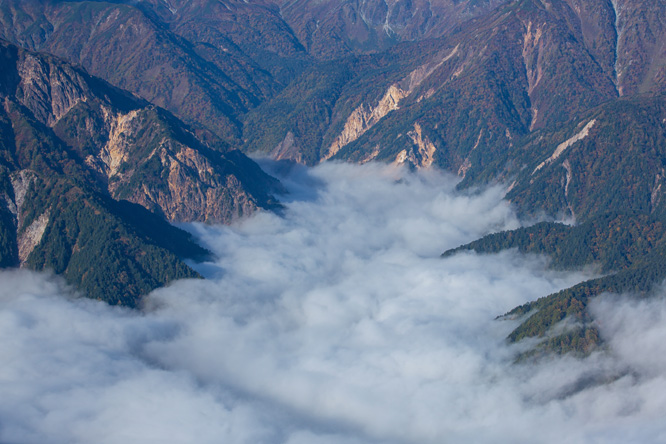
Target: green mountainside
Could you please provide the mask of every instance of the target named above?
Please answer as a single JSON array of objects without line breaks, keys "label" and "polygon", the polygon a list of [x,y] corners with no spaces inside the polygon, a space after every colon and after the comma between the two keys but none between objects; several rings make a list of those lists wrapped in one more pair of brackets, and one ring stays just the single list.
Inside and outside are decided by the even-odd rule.
[{"label": "green mountainside", "polygon": [[115,202],[104,194],[65,146],[40,123],[32,119],[27,110],[5,99],[5,107],[0,112],[0,124],[2,136],[0,176],[3,190],[1,227],[2,237],[0,259],[3,267],[24,266],[39,270],[49,270],[62,275],[85,294],[115,304],[136,306],[140,296],[175,279],[199,276],[181,261],[180,257],[204,258],[208,253],[196,245],[187,233],[175,228],[136,204]]},{"label": "green mountainside", "polygon": [[[524,253],[545,254],[551,258],[551,266],[557,269],[571,270],[594,264],[601,277],[584,282],[573,287],[516,308],[504,316],[517,317],[525,319],[508,337],[512,341],[536,337],[545,339],[537,349],[564,352],[574,351],[584,353],[591,351],[601,343],[594,319],[587,309],[589,298],[605,293],[630,293],[644,297],[649,294],[655,284],[666,278],[666,224],[663,219],[643,213],[611,211],[596,216],[574,226],[550,222],[543,222],[513,231],[491,234],[479,240],[444,253],[444,258],[465,251],[475,251],[479,253],[496,253],[503,250],[515,248]],[[554,326],[566,319],[570,328],[551,331]]]},{"label": "green mountainside", "polygon": [[545,213],[550,217],[571,216],[581,222],[606,211],[632,211],[662,217],[666,215],[663,196],[666,161],[666,94],[616,99],[583,114],[571,123],[555,130],[538,131],[526,137],[485,173],[489,178],[492,170],[503,163],[506,177],[515,180],[507,197],[518,205],[522,212],[531,215]]},{"label": "green mountainside", "polygon": [[[560,130],[534,132],[486,172],[489,176],[504,168],[505,177],[513,180],[507,196],[526,218],[546,217],[576,221],[574,226],[545,222],[511,232],[493,234],[444,254],[449,255],[464,249],[486,254],[516,247],[522,252],[548,254],[553,267],[573,269],[594,263],[605,276],[542,299],[515,310],[509,314],[533,314],[511,336],[512,341],[533,336],[546,337],[555,322],[570,316],[578,321],[577,333],[566,332],[549,339],[544,345],[563,351],[588,349],[599,342],[598,336],[587,340],[580,339],[594,327],[594,319],[586,309],[587,299],[605,292],[646,294],[666,277],[666,216],[664,204],[664,181],[666,162],[666,96],[656,95],[614,100],[588,112],[579,123],[566,126]],[[566,142],[589,127],[586,136],[568,146]]]}]

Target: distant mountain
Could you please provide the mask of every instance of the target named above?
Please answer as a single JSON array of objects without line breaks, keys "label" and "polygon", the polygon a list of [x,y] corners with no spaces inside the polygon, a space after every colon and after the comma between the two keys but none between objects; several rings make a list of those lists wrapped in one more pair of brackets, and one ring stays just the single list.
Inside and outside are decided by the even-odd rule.
[{"label": "distant mountain", "polygon": [[1,0],[0,5],[0,37],[26,48],[50,53],[85,67],[90,73],[170,111],[199,131],[200,138],[209,130],[228,143],[235,144],[241,132],[239,116],[279,90],[306,56],[298,41],[281,19],[276,7],[266,2],[195,0],[164,0],[112,2],[85,1],[63,2],[47,0]]},{"label": "distant mountain", "polygon": [[270,208],[276,205],[270,193],[280,189],[277,181],[263,173],[256,164],[237,151],[223,152],[201,142],[179,121],[168,113],[52,56],[26,51],[6,42],[0,42],[0,98],[3,104],[0,114],[0,176],[2,192],[0,262],[3,266],[25,265],[37,269],[50,269],[60,274],[91,296],[126,305],[135,305],[141,295],[174,279],[198,276],[179,257],[205,258],[207,252],[192,242],[189,235],[169,225],[165,220],[223,222],[251,213],[259,207]]},{"label": "distant mountain", "polygon": [[294,30],[300,41],[310,54],[320,59],[329,60],[355,54],[375,52],[386,49],[398,42],[413,41],[442,36],[460,24],[485,13],[508,0],[412,0],[406,1],[388,0],[329,0],[319,1],[297,0],[274,0],[280,7],[280,11],[285,20]]}]

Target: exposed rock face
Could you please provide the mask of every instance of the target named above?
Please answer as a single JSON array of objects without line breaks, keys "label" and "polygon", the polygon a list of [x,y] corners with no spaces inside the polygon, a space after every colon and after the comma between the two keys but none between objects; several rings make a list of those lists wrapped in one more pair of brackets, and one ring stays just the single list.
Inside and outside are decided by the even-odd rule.
[{"label": "exposed rock face", "polygon": [[37,174],[33,171],[29,170],[20,170],[11,174],[11,184],[13,191],[13,200],[7,196],[6,201],[10,203],[9,207],[15,219],[15,226],[17,233],[18,255],[19,263],[22,267],[29,256],[42,239],[45,230],[50,218],[50,208],[46,208],[42,214],[31,222],[28,226],[24,226],[26,195],[37,178]]},{"label": "exposed rock face", "polygon": [[20,230],[23,226],[23,209],[25,201],[25,197],[28,190],[37,177],[35,172],[30,170],[21,170],[11,175],[11,183],[13,190],[14,198],[12,204],[12,212],[17,220],[16,226]]},{"label": "exposed rock face", "polygon": [[299,163],[303,163],[303,157],[296,143],[293,132],[288,131],[285,137],[270,153],[270,157],[276,160],[287,160]]},{"label": "exposed rock face", "polygon": [[43,236],[50,219],[50,212],[48,211],[42,214],[27,227],[19,230],[18,239],[18,256],[21,265],[24,265],[29,256],[42,239]]},{"label": "exposed rock face", "polygon": [[566,149],[570,147],[577,142],[580,141],[589,135],[589,132],[596,122],[596,119],[593,119],[585,125],[582,130],[570,138],[558,145],[552,155],[548,158],[535,167],[533,174],[540,170],[540,169],[558,159],[563,153]]},{"label": "exposed rock face", "polygon": [[[543,28],[538,26],[533,29],[533,24],[529,20],[523,41],[523,47],[522,54],[525,66],[526,75],[528,83],[527,92],[532,102],[534,98],[534,91],[541,81],[543,77],[544,63],[542,54],[544,43],[542,40],[543,32]],[[532,108],[532,118],[530,124],[530,130],[533,130],[536,126],[539,116],[537,108]]]},{"label": "exposed rock face", "polygon": [[385,94],[373,108],[363,104],[354,110],[345,124],[344,129],[329,148],[322,160],[326,160],[334,156],[344,146],[356,140],[364,133],[392,111],[398,109],[400,101],[408,95],[410,91],[405,91],[401,89],[396,85],[391,85]]},{"label": "exposed rock face", "polygon": [[[327,160],[334,156],[345,146],[356,140],[390,113],[399,109],[400,102],[411,95],[426,79],[445,63],[452,59],[458,52],[460,45],[457,45],[440,59],[436,58],[418,67],[412,71],[403,79],[399,83],[391,85],[375,107],[366,104],[362,104],[354,110],[347,120],[343,130],[328,149],[322,160]],[[424,141],[421,137],[422,130],[420,124],[414,123],[416,137],[412,137],[411,132],[408,134],[417,146],[417,150],[411,156],[405,151],[403,160],[409,158],[412,163],[420,167],[432,165],[435,148],[431,141]],[[434,89],[417,98],[418,102],[433,95]],[[378,153],[369,156],[373,159]],[[396,159],[403,157],[403,152]],[[361,161],[367,161],[367,157]]]},{"label": "exposed rock face", "polygon": [[[272,205],[271,190],[278,183],[264,175],[256,174],[257,166],[251,166],[251,171],[246,171],[233,165],[223,154],[203,145],[179,122],[153,106],[92,79],[84,72],[49,57],[21,51],[16,56],[16,69],[19,80],[15,99],[32,112],[35,117],[45,125],[52,127],[57,135],[83,158],[86,164],[103,181],[112,198],[129,200],[164,215],[170,221],[228,222],[236,218],[249,215],[258,208]],[[253,193],[249,191],[247,173],[260,183]]]},{"label": "exposed rock face", "polygon": [[463,162],[459,168],[457,172],[457,175],[464,179],[466,177],[467,173],[472,166],[472,164],[468,156]]},{"label": "exposed rock face", "polygon": [[84,88],[81,77],[73,70],[63,65],[58,67],[51,66],[47,61],[35,55],[28,54],[20,60],[17,68],[21,81],[20,88],[23,93],[19,100],[34,113],[36,117],[47,125],[52,126],[81,101],[85,101]]},{"label": "exposed rock face", "polygon": [[420,168],[429,167],[433,164],[435,152],[437,151],[435,146],[428,138],[423,136],[422,129],[418,123],[414,123],[414,131],[410,131],[407,135],[411,138],[415,145],[416,150],[413,150],[413,155],[410,159],[412,164]]},{"label": "exposed rock face", "polygon": [[210,161],[189,147],[165,142],[148,158],[147,163],[158,159],[166,177],[166,184],[152,185],[144,182],[140,188],[135,188],[128,194],[122,190],[130,182],[121,179],[111,185],[111,195],[126,198],[147,208],[161,212],[170,221],[230,222],[253,213],[259,208],[257,201],[244,187],[235,175],[220,175]]},{"label": "exposed rock face", "polygon": [[394,162],[396,164],[410,163],[408,164],[419,169],[430,167],[434,161],[434,155],[437,150],[433,143],[427,137],[424,137],[421,126],[416,122],[414,125],[414,129],[406,134],[412,141],[414,146],[409,149],[405,149],[399,152]]},{"label": "exposed rock face", "polygon": [[[221,165],[193,148],[163,134],[160,140],[142,138],[153,117],[151,110],[133,110],[128,113],[105,113],[105,124],[109,129],[109,138],[97,156],[89,155],[85,162],[105,177],[111,197],[125,199],[162,214],[170,221],[197,221],[213,223],[231,221],[251,214],[260,208],[261,202],[246,189],[241,181],[232,174],[220,174]],[[134,152],[137,139],[156,146],[143,158],[137,158]],[[156,181],[154,177],[146,177],[147,181],[136,179],[147,175],[146,168],[156,169],[162,179]]]},{"label": "exposed rock face", "polygon": [[132,141],[137,130],[140,129],[141,123],[134,122],[139,115],[139,110],[133,110],[127,113],[119,113],[114,115],[112,111],[105,107],[102,107],[104,118],[104,125],[109,128],[107,143],[102,148],[97,156],[90,155],[86,158],[86,162],[93,167],[99,166],[99,172],[105,175],[108,179],[117,175],[120,167],[120,166],[126,162],[131,152],[133,143]]}]

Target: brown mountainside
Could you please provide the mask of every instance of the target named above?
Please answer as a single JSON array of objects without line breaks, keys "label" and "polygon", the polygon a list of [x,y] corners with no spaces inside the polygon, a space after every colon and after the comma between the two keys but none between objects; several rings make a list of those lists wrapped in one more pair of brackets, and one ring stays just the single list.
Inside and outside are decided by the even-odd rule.
[{"label": "brown mountainside", "polygon": [[326,59],[338,58],[349,54],[375,52],[402,41],[413,41],[441,36],[460,24],[474,17],[484,14],[506,0],[459,1],[451,0],[411,0],[407,1],[385,0],[328,0],[315,2],[304,0],[274,0],[280,7],[281,13],[309,52],[317,58]]},{"label": "brown mountainside", "polygon": [[3,49],[10,67],[7,74],[14,79],[14,86],[7,84],[7,101],[13,101],[30,112],[35,119],[52,130],[54,135],[64,142],[113,197],[132,201],[165,215],[169,220],[223,222],[251,213],[259,206],[271,206],[270,189],[277,186],[275,181],[258,172],[258,167],[239,153],[216,150],[219,145],[205,146],[175,118],[166,112],[90,76],[85,72],[51,57],[19,50],[5,43]]},{"label": "brown mountainside", "polygon": [[[200,135],[205,136],[205,130],[210,130],[232,144],[241,132],[238,116],[273,94],[291,71],[287,63],[273,64],[266,53],[299,58],[300,45],[270,6],[231,1],[229,5],[211,1],[174,2],[173,6],[163,2],[144,2],[110,3],[89,1],[59,2],[44,0],[3,0],[0,4],[0,36],[26,48],[52,53],[71,62],[83,65],[89,72],[170,111],[202,131]],[[263,51],[257,43],[265,41],[264,35],[254,29],[262,29],[273,40]],[[266,63],[262,67],[256,60]],[[234,8],[230,15],[227,8]]]},{"label": "brown mountainside", "polygon": [[[613,69],[614,39],[612,26],[613,11],[609,2],[596,25],[606,33],[583,33],[579,16],[565,1],[551,2],[549,8],[537,1],[522,0],[506,4],[439,39],[399,45],[383,54],[361,58],[356,61],[316,66],[307,71],[274,99],[252,111],[246,121],[245,135],[249,150],[258,147],[269,152],[289,141],[290,153],[313,162],[334,156],[359,162],[371,159],[409,161],[417,166],[433,163],[462,175],[471,174],[533,130],[561,124],[587,110],[618,97]],[[297,99],[314,95],[312,78],[332,76],[335,81],[316,86],[318,93],[305,105]],[[279,107],[288,118],[257,124]],[[303,106],[328,112],[327,119],[317,118]]]},{"label": "brown mountainside", "polygon": [[6,42],[0,42],[2,69],[0,95],[0,176],[2,199],[0,207],[0,264],[53,270],[90,296],[125,305],[136,305],[143,294],[174,279],[199,276],[181,261],[181,257],[203,258],[208,253],[193,242],[188,234],[169,225],[166,220],[225,222],[250,213],[261,207],[275,206],[270,190],[280,189],[277,181],[263,173],[255,163],[237,151],[222,152],[200,141],[179,121],[167,112],[150,104],[52,56],[23,50]]}]

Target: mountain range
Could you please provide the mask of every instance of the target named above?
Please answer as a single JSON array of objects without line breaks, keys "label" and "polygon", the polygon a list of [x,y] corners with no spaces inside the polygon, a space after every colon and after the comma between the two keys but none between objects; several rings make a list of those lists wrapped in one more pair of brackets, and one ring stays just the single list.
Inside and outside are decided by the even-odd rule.
[{"label": "mountain range", "polygon": [[[460,190],[501,183],[523,219],[542,222],[511,232],[496,233],[452,251],[496,252],[508,248],[550,255],[553,268],[570,269],[596,264],[602,277],[536,300],[505,315],[524,320],[508,339],[543,338],[537,351],[588,353],[602,343],[587,304],[590,298],[606,292],[646,294],[666,276],[663,260],[666,246],[666,3],[662,0],[343,0],[171,0],[113,1],[0,0],[0,32],[3,67],[0,73],[3,208],[2,217],[2,265],[52,269],[93,297],[133,306],[149,290],[179,277],[197,277],[181,257],[203,258],[207,253],[167,221],[228,222],[260,208],[275,209],[281,186],[244,154],[259,153],[312,166],[329,159],[361,163],[375,161],[444,169],[460,176]],[[78,257],[114,263],[110,277],[98,276],[107,265],[92,270]],[[576,322],[564,332],[550,328],[565,318]],[[169,233],[159,237],[147,224]]]}]

